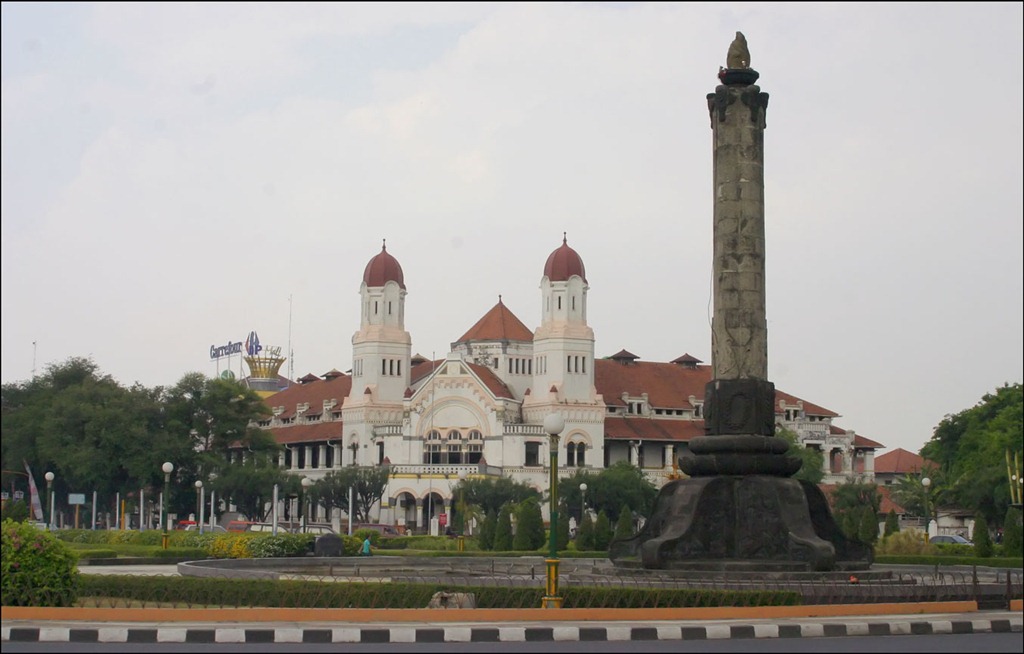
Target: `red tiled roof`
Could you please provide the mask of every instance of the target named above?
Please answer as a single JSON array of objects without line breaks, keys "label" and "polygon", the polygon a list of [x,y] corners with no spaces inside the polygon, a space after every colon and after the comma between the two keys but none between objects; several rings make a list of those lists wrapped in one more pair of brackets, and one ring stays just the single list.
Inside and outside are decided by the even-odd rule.
[{"label": "red tiled roof", "polygon": [[271,428],[270,430],[277,442],[283,444],[317,442],[343,438],[343,424],[341,420],[335,421],[293,425]]},{"label": "red tiled roof", "polygon": [[854,447],[879,449],[885,447],[882,444],[862,436],[855,434],[854,443]]},{"label": "red tiled roof", "polygon": [[264,403],[269,407],[284,407],[284,411],[279,417],[284,420],[296,414],[296,406],[301,403],[308,403],[311,409],[322,410],[324,400],[335,400],[335,408],[339,408],[351,390],[352,377],[345,375],[341,375],[328,380],[316,379],[302,384],[294,385],[267,398]]},{"label": "red tiled roof", "polygon": [[644,418],[606,417],[604,421],[606,439],[619,440],[652,440],[686,442],[696,437],[704,435],[704,422],[700,420],[673,420]]},{"label": "red tiled roof", "polygon": [[480,379],[495,396],[499,398],[516,399],[509,388],[489,367],[478,364],[466,362],[469,367]]},{"label": "red tiled roof", "polygon": [[797,397],[776,389],[776,406],[779,400],[785,400],[787,406],[796,406],[799,401],[803,401],[803,410],[806,415],[822,416],[835,418],[840,415],[828,409],[819,406]]},{"label": "red tiled roof", "polygon": [[634,361],[627,365],[611,359],[596,359],[594,369],[595,388],[602,395],[606,404],[613,406],[625,406],[621,396],[624,392],[636,398],[642,393],[648,393],[648,402],[655,407],[690,407],[689,396],[703,398],[705,384],[711,380],[711,369],[709,365],[689,368],[669,363],[646,362]]},{"label": "red tiled roof", "polygon": [[875,473],[904,475],[905,474],[918,474],[922,467],[937,467],[933,462],[927,461],[923,457],[901,448],[898,448],[884,454],[874,457],[874,467]]},{"label": "red tiled roof", "polygon": [[463,343],[471,341],[512,341],[533,342],[533,333],[504,305],[499,296],[499,302],[471,327],[456,343]]}]

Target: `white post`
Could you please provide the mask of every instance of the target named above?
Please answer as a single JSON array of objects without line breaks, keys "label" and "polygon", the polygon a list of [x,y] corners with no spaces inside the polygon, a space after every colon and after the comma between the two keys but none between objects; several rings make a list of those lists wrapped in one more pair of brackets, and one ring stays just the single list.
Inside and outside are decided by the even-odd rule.
[{"label": "white post", "polygon": [[354,502],[353,487],[350,486],[348,490],[349,490],[349,500],[348,523],[348,535],[353,535],[353,518]]},{"label": "white post", "polygon": [[210,513],[210,525],[211,532],[216,524],[216,513],[215,509],[216,505],[216,491],[211,488]]},{"label": "white post", "polygon": [[114,516],[115,514],[115,518],[114,529],[120,529],[120,494],[118,491],[116,494],[115,507]]},{"label": "white post", "polygon": [[92,513],[92,530],[95,530],[96,526],[97,508],[97,491],[93,490]]},{"label": "white post", "polygon": [[200,491],[200,513],[199,517],[198,522],[199,533],[203,534],[204,530],[205,508],[205,488],[201,486]]},{"label": "white post", "polygon": [[274,484],[272,495],[272,534],[276,537],[278,528],[278,506],[279,488],[278,484]]},{"label": "white post", "polygon": [[139,513],[139,532],[145,531],[145,521],[144,517],[145,511],[145,498],[144,489],[140,488]]},{"label": "white post", "polygon": [[163,530],[164,528],[164,513],[162,508],[164,505],[164,494],[162,490],[160,493],[160,504],[161,509],[160,513],[158,517],[158,529]]},{"label": "white post", "polygon": [[55,492],[51,490],[50,495],[50,504],[49,529],[55,529],[56,527],[54,520],[54,511],[55,507],[54,504],[55,496]]}]

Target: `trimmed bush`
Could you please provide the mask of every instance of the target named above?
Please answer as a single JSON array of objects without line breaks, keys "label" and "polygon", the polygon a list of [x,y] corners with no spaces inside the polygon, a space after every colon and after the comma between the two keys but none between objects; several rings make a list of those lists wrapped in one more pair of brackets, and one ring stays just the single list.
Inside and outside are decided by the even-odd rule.
[{"label": "trimmed bush", "polygon": [[986,520],[983,515],[979,514],[975,520],[973,541],[974,543],[974,553],[978,556],[984,558],[993,556],[993,543],[991,538]]},{"label": "trimmed bush", "polygon": [[78,596],[80,577],[77,567],[77,558],[67,546],[48,532],[36,528],[27,523],[5,520],[2,524],[2,552],[0,556],[2,599],[3,605],[12,606],[65,607],[73,605]]},{"label": "trimmed bush", "polygon": [[1020,557],[1024,552],[1024,526],[1022,526],[1022,516],[1021,511],[1014,507],[1010,507],[1007,511],[1004,521],[1003,528],[1003,551],[1005,556]]}]

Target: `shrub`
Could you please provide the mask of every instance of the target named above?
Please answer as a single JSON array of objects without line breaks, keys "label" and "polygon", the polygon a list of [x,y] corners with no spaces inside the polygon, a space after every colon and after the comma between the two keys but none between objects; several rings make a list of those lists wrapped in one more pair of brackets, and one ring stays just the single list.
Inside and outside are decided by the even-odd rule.
[{"label": "shrub", "polygon": [[594,549],[604,551],[608,549],[613,534],[609,519],[605,511],[600,511],[594,524]]},{"label": "shrub", "polygon": [[979,514],[975,520],[973,541],[974,543],[974,552],[976,556],[984,558],[992,557],[993,551],[993,543],[991,538],[986,520],[983,515]]},{"label": "shrub", "polygon": [[542,514],[540,506],[536,499],[531,497],[524,500],[519,504],[516,510],[516,529],[511,548],[518,551],[532,551],[543,547],[545,540],[545,532]]},{"label": "shrub", "polygon": [[492,550],[497,521],[497,515],[494,510],[488,511],[481,524],[479,532],[479,542],[481,550]]},{"label": "shrub", "polygon": [[923,531],[914,528],[894,533],[882,538],[876,546],[876,553],[882,555],[930,555],[936,553],[936,548],[925,541],[925,535]]},{"label": "shrub", "polygon": [[67,546],[48,532],[40,530],[27,523],[5,520],[2,524],[2,553],[0,557],[2,600],[4,605],[14,606],[64,607],[73,605],[77,598],[80,582],[76,556]]},{"label": "shrub", "polygon": [[861,509],[857,535],[859,540],[864,543],[874,545],[878,539],[878,520],[876,514],[871,506],[866,506]]},{"label": "shrub", "polygon": [[898,517],[894,509],[890,509],[886,517],[884,531],[884,536],[888,536],[900,532]]},{"label": "shrub", "polygon": [[1022,525],[1022,516],[1021,511],[1014,507],[1010,507],[1007,511],[1004,521],[1003,530],[1003,551],[1005,556],[1016,557],[1020,557],[1024,552],[1024,525]]},{"label": "shrub", "polygon": [[508,503],[502,506],[497,518],[494,536],[492,544],[492,549],[496,551],[511,551],[513,548],[513,535],[511,519],[511,508]]},{"label": "shrub", "polygon": [[621,511],[615,526],[613,536],[614,540],[626,540],[632,538],[633,534],[632,512],[627,505]]},{"label": "shrub", "polygon": [[596,549],[594,545],[594,524],[588,512],[584,514],[579,526],[577,534],[576,545],[577,549],[581,551],[591,551]]}]

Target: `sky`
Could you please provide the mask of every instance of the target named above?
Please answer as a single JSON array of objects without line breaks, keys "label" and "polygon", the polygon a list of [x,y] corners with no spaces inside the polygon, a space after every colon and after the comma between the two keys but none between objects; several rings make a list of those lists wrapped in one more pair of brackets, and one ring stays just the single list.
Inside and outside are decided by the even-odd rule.
[{"label": "sky", "polygon": [[1022,3],[36,3],[2,3],[2,383],[22,383],[73,357],[86,357],[123,385],[172,386],[190,371],[212,375],[241,361],[211,360],[210,347],[244,340],[250,332],[292,354],[281,370],[292,378],[350,368],[363,270],[384,243],[404,269],[407,325],[414,353],[439,357],[500,299],[531,330],[540,325],[540,282],[546,257],[566,239],[586,265],[589,316],[599,358],[626,349],[645,361],[669,361],[685,353],[711,363],[712,137],[706,99],[737,30],[745,34],[760,88],[770,96],[764,137],[768,374],[778,389],[837,412],[836,424],[892,448],[918,452],[943,418],[976,405],[986,393],[1023,380],[1024,249],[1022,193]]}]

